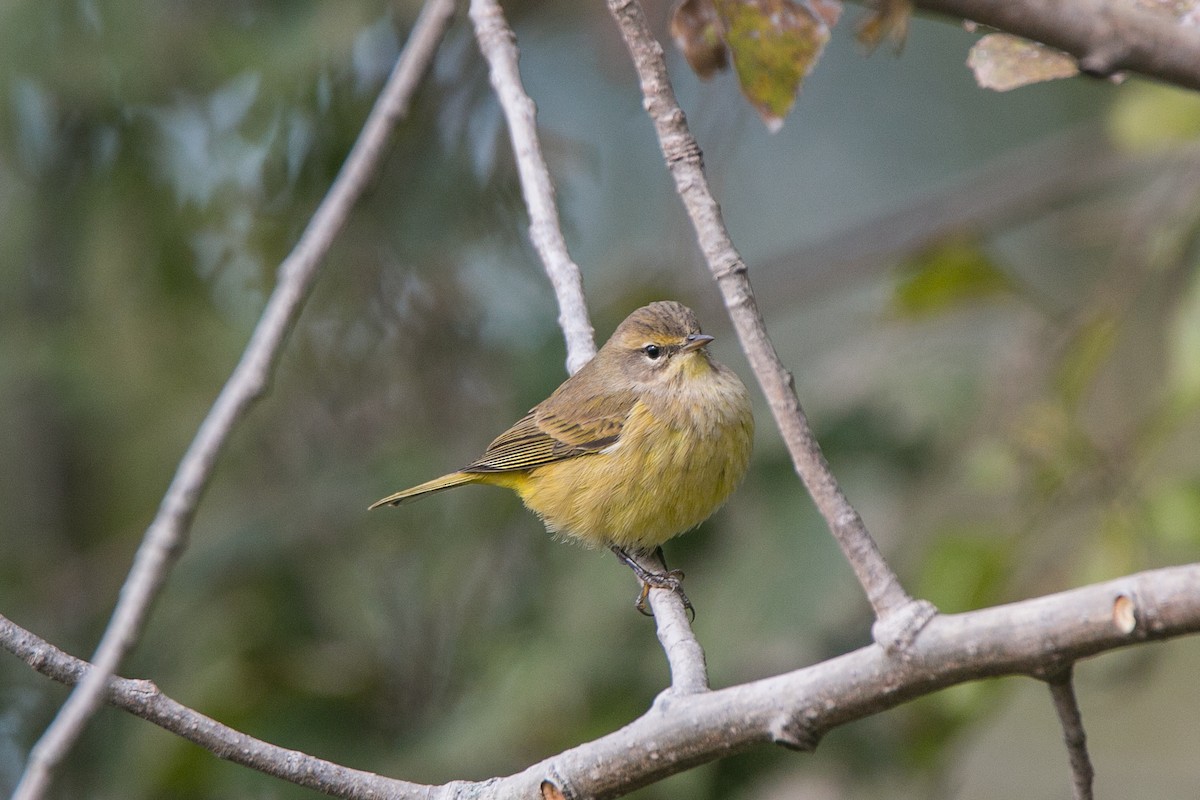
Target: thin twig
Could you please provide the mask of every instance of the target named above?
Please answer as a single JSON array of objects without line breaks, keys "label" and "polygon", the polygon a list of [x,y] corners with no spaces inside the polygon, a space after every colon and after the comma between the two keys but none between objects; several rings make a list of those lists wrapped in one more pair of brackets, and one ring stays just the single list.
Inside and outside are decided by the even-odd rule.
[{"label": "thin twig", "polygon": [[480,49],[488,63],[490,80],[499,100],[508,124],[524,197],[530,218],[530,237],[554,289],[560,311],[559,322],[566,340],[568,373],[573,374],[595,355],[595,346],[584,295],[580,270],[569,255],[559,222],[554,189],[538,138],[536,127],[536,106],[525,91],[521,82],[515,38],[496,0],[471,0],[469,14]]},{"label": "thin twig", "polygon": [[[769,741],[794,749],[811,749],[827,731],[956,684],[988,677],[1022,675],[1043,677],[1056,667],[1110,650],[1200,632],[1200,563],[1139,573],[1111,581],[979,611],[935,617],[914,643],[910,659],[891,658],[873,645],[788,673],[714,691],[674,695],[625,727],[547,759],[507,777],[425,787],[341,768],[310,756],[260,743],[165,698],[146,701],[158,694],[148,682],[109,679],[108,701],[201,745],[222,757],[337,796],[435,800],[469,797],[484,800],[537,797],[541,783],[547,780],[570,797],[612,798],[687,769]],[[37,671],[70,684],[88,667],[0,616],[0,646],[18,655]]]},{"label": "thin twig", "polygon": [[33,749],[13,800],[35,800],[43,795],[55,770],[102,702],[105,684],[140,637],[150,608],[169,571],[185,547],[196,508],[220,454],[234,427],[265,390],[287,337],[295,323],[326,252],[381,161],[393,127],[407,114],[409,103],[432,58],[453,13],[453,0],[429,0],[413,28],[412,34],[343,167],[289,256],[281,264],[277,282],[241,359],[203,421],[181,461],[155,517],[145,533],[109,623],[93,657],[95,668],[79,683]]},{"label": "thin twig", "polygon": [[1081,714],[1074,691],[1072,671],[1069,667],[1047,680],[1055,708],[1059,718],[1068,752],[1071,774],[1074,800],[1092,800],[1094,772],[1087,749],[1086,734],[1083,726]]},{"label": "thin twig", "polygon": [[1200,28],[1182,24],[1168,3],[1154,9],[1138,3],[1103,0],[1061,0],[1051,3],[1040,0],[914,0],[918,8],[966,19],[1055,47],[1076,57],[1083,71],[1105,77],[1126,70],[1195,90],[1200,90]]},{"label": "thin twig", "polygon": [[[562,234],[549,170],[542,154],[536,126],[536,106],[523,87],[519,70],[519,54],[514,35],[496,0],[472,0],[469,12],[480,49],[489,66],[489,76],[507,120],[524,196],[531,220],[530,236],[554,288],[560,311],[559,321],[566,341],[568,373],[573,374],[595,355],[593,330],[589,320],[579,268],[570,257]],[[654,612],[659,640],[663,644],[672,675],[672,692],[700,692],[708,687],[703,651],[692,630],[680,598],[675,592],[652,590],[649,599]]]},{"label": "thin twig", "polygon": [[[667,659],[671,677],[670,692],[659,697],[661,701],[680,695],[707,691],[709,687],[705,654],[694,632],[685,607],[679,594],[668,589],[650,588],[647,598],[655,619],[657,634]],[[652,556],[634,556],[648,571],[661,573],[668,571],[663,559]]]},{"label": "thin twig", "polygon": [[634,0],[606,0],[631,54],[639,78],[646,108],[654,124],[665,160],[695,229],[702,252],[717,283],[745,353],[767,399],[797,471],[856,574],[877,616],[875,638],[890,649],[903,651],[935,611],[929,603],[913,601],[890,568],[867,531],[864,522],[841,490],[812,432],[795,390],[794,380],[781,361],[767,333],[748,278],[746,265],[731,241],[704,172],[702,156],[671,87],[660,45],[653,39],[640,4]]}]

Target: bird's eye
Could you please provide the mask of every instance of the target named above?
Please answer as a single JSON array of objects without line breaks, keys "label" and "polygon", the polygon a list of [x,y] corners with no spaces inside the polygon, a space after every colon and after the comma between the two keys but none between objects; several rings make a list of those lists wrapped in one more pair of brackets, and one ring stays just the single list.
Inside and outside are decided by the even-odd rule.
[{"label": "bird's eye", "polygon": [[658,345],[652,344],[648,344],[643,347],[643,351],[649,359],[654,360],[658,359],[662,353],[661,349]]}]

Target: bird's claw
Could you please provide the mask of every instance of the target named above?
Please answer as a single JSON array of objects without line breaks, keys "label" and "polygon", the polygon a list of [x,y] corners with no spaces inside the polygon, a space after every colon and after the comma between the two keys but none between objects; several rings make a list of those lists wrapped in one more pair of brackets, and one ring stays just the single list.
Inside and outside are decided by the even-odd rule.
[{"label": "bird's claw", "polygon": [[635,608],[645,616],[653,616],[653,612],[647,608],[647,599],[651,589],[665,589],[678,594],[685,609],[689,614],[691,621],[695,620],[695,609],[683,589],[681,584],[685,574],[679,570],[672,570],[664,573],[646,572],[637,576],[642,583],[642,587],[638,597],[635,602]]},{"label": "bird's claw", "polygon": [[[648,609],[647,600],[650,589],[666,589],[678,594],[692,621],[695,619],[695,609],[682,588],[683,572],[679,570],[669,570],[662,572],[654,572],[643,566],[621,547],[615,545],[610,548],[621,561],[631,568],[642,585],[639,595],[635,602],[635,608],[645,616],[653,616],[653,612]],[[657,557],[665,568],[660,547],[656,552]]]}]

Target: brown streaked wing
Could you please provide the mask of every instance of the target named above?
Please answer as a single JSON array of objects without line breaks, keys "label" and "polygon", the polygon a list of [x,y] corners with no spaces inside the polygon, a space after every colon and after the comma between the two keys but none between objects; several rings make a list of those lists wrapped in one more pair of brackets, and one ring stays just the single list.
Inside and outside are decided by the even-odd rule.
[{"label": "brown streaked wing", "polygon": [[466,472],[497,472],[523,470],[580,456],[599,452],[617,441],[624,423],[637,398],[631,392],[622,396],[607,395],[570,408],[571,418],[556,414],[554,408],[557,403],[543,402],[492,442],[483,455],[462,470]]}]

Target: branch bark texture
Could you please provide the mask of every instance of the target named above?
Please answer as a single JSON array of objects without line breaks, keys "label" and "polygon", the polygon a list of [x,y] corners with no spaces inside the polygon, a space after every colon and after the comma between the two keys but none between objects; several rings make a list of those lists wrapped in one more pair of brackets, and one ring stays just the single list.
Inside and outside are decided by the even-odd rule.
[{"label": "branch bark texture", "polygon": [[970,20],[1060,49],[1076,57],[1083,71],[1105,77],[1126,70],[1195,90],[1200,90],[1200,28],[1181,25],[1172,13],[1165,10],[1152,10],[1133,2],[1113,2],[1109,0],[948,0],[915,0],[915,5],[921,9]]},{"label": "branch bark texture", "polygon": [[[266,744],[224,726],[161,695],[150,682],[109,678],[105,697],[115,705],[197,743],[221,757],[339,797],[438,800],[493,800],[537,797],[543,782],[551,783],[569,797],[612,798],[684,770],[760,744],[773,743],[798,750],[811,750],[828,730],[961,682],[1005,675],[1045,676],[1063,673],[1064,665],[1108,650],[1200,632],[1200,563],[1146,572],[1038,598],[963,614],[941,615],[931,620],[904,659],[892,658],[876,644],[779,676],[709,692],[665,696],[648,712],[622,729],[533,765],[518,774],[476,782],[456,781],[438,786],[419,785],[347,769],[301,753]],[[68,683],[79,681],[92,669],[0,616],[0,644],[46,676]]]},{"label": "branch bark texture", "polygon": [[109,623],[93,657],[95,666],[77,686],[33,749],[13,800],[34,800],[44,794],[55,768],[70,750],[94,712],[103,703],[106,682],[139,639],[150,609],[170,570],[185,547],[199,499],[207,485],[219,456],[236,425],[265,391],[288,336],[294,326],[323,259],[353,207],[375,173],[395,124],[407,114],[409,103],[432,58],[453,13],[453,0],[429,0],[345,164],[290,254],[280,266],[277,282],[243,355],[191,442],[139,547]]},{"label": "branch bark texture", "polygon": [[813,434],[795,390],[794,379],[783,364],[768,335],[752,291],[745,264],[729,236],[704,171],[702,155],[672,90],[661,47],[651,34],[640,4],[633,0],[608,0],[608,5],[628,46],[638,75],[645,104],[676,187],[695,228],[701,250],[721,292],[744,351],[766,397],[798,473],[862,584],[881,626],[877,639],[890,642],[901,651],[935,611],[928,603],[917,603],[908,596],[869,534],[864,523],[839,486]]},{"label": "branch bark texture", "polygon": [[493,0],[471,0],[469,13],[480,49],[489,66],[489,77],[505,115],[517,163],[523,194],[530,217],[530,237],[554,289],[560,311],[559,322],[566,340],[568,373],[573,374],[592,358],[596,351],[584,295],[580,270],[570,256],[561,230],[553,186],[537,135],[535,103],[524,90],[519,73],[519,55],[514,36],[498,3]]}]

